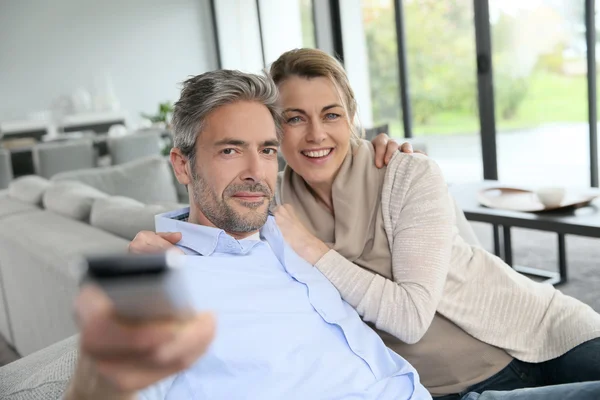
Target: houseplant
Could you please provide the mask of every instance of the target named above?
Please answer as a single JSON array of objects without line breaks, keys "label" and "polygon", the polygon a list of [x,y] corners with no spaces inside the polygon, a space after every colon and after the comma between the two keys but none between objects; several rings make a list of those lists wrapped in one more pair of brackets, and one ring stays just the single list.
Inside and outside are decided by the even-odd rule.
[{"label": "houseplant", "polygon": [[170,129],[170,119],[173,111],[173,107],[172,102],[165,102],[159,103],[158,111],[156,114],[152,115],[145,113],[141,113],[142,117],[149,120],[154,126],[159,126],[164,128],[168,130]]},{"label": "houseplant", "polygon": [[[149,120],[152,124],[153,127],[164,129],[170,133],[171,127],[170,121],[173,110],[172,102],[165,102],[159,103],[158,111],[156,114],[152,115],[145,113],[141,113],[142,118]],[[172,139],[170,135],[169,135],[161,152],[164,155],[168,155],[172,147]]]}]

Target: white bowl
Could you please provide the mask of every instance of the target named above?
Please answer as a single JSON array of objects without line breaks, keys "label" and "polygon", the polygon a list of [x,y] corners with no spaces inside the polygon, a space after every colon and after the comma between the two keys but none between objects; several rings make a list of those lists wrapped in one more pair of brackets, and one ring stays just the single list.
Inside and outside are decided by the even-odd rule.
[{"label": "white bowl", "polygon": [[552,208],[559,207],[562,203],[565,197],[566,192],[564,188],[556,187],[545,187],[537,190],[536,193],[538,199],[544,206],[548,208]]}]

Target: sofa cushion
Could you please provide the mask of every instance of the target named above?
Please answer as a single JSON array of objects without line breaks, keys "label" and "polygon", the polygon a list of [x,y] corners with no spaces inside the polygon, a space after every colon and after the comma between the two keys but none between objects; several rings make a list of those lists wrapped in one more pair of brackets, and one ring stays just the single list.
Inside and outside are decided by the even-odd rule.
[{"label": "sofa cushion", "polygon": [[39,209],[35,211],[16,214],[0,219],[0,268],[2,272],[3,294],[9,312],[13,344],[20,354],[27,355],[76,333],[76,326],[72,316],[72,306],[84,270],[77,260],[83,255],[122,253],[127,252],[127,240],[93,227],[86,223],[65,217],[51,211]]},{"label": "sofa cushion", "polygon": [[30,211],[39,210],[40,208],[36,205],[13,198],[8,195],[8,190],[0,192],[0,219],[6,216],[18,213]]},{"label": "sofa cushion", "polygon": [[46,209],[73,219],[88,222],[92,206],[95,200],[108,197],[108,195],[92,187],[76,181],[62,181],[60,182],[54,182],[46,191],[43,197],[43,204]]},{"label": "sofa cushion", "polygon": [[187,202],[183,203],[165,202],[158,202],[153,204],[153,205],[157,205],[162,207],[165,210],[160,213],[171,211],[174,211],[180,209],[189,207],[189,205]]},{"label": "sofa cushion", "polygon": [[[38,265],[37,268],[53,268],[61,274],[72,279],[79,279],[81,276],[77,266],[68,263],[81,255],[117,252],[127,252],[128,241],[83,222],[67,218],[56,213],[44,209],[32,212],[13,215],[0,220],[0,241],[17,244],[21,247],[35,248],[34,254],[41,255],[44,261],[44,265]],[[0,257],[7,256],[0,251]],[[18,265],[11,265],[12,268]]]},{"label": "sofa cushion", "polygon": [[44,192],[48,189],[51,184],[51,182],[44,178],[34,175],[29,175],[27,176],[21,177],[14,180],[10,183],[8,191],[9,196],[24,202],[35,205],[41,205]]},{"label": "sofa cushion", "polygon": [[84,183],[112,196],[125,196],[149,204],[161,201],[177,202],[177,192],[173,181],[170,163],[160,156],[136,160],[125,164],[108,167],[66,172],[55,175],[52,179],[53,181],[74,180]]},{"label": "sofa cushion", "polygon": [[154,219],[155,215],[177,208],[164,205],[146,205],[136,200],[129,198],[117,196],[107,198],[98,200],[93,204],[90,220],[91,225],[126,239],[132,240],[140,230],[147,230],[154,231]]}]

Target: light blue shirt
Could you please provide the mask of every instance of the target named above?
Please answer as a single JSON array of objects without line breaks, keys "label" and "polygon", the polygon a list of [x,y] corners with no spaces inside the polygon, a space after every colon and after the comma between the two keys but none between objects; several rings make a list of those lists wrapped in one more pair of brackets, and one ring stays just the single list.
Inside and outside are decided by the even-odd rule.
[{"label": "light blue shirt", "polygon": [[184,269],[195,307],[199,310],[211,310],[217,318],[216,338],[205,354],[191,368],[145,390],[141,395],[143,400],[223,399],[298,400],[329,399],[377,400],[432,399],[420,382],[418,374],[410,364],[386,347],[377,334],[363,322],[355,310],[342,299],[333,285],[315,268],[295,253],[284,241],[272,216],[260,231],[260,240],[237,240],[219,229],[188,223],[177,219],[189,211],[185,209],[156,216],[156,231],[183,232],[178,246],[186,252]]}]

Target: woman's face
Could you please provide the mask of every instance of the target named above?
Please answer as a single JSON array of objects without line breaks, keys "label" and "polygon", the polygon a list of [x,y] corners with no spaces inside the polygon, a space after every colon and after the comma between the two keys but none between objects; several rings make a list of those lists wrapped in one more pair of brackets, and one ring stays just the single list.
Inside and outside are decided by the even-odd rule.
[{"label": "woman's face", "polygon": [[311,78],[290,77],[278,86],[284,113],[284,132],[281,149],[286,160],[290,167],[310,184],[330,184],[335,177],[349,149],[351,132],[346,111],[343,106],[335,86],[329,79],[323,77]]}]

